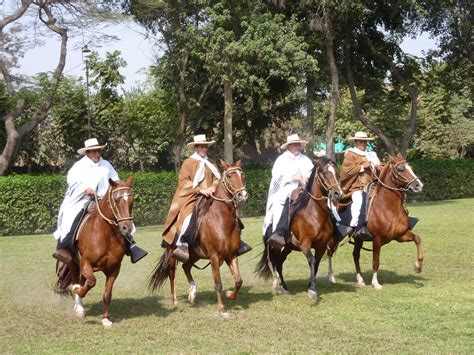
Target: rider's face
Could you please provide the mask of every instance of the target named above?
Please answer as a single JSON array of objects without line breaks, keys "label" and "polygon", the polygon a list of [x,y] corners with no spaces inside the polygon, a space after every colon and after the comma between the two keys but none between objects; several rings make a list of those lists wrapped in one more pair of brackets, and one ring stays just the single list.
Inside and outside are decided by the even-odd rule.
[{"label": "rider's face", "polygon": [[200,156],[203,158],[207,157],[208,145],[195,145],[194,151]]},{"label": "rider's face", "polygon": [[94,150],[90,150],[86,151],[86,154],[93,162],[98,163],[100,159],[100,149],[96,149]]},{"label": "rider's face", "polygon": [[289,151],[296,156],[297,155],[301,152],[302,148],[302,147],[300,143],[291,143],[290,145],[289,143],[287,147],[288,151]]},{"label": "rider's face", "polygon": [[355,140],[355,147],[363,151],[366,151],[367,145],[367,141],[363,140]]}]

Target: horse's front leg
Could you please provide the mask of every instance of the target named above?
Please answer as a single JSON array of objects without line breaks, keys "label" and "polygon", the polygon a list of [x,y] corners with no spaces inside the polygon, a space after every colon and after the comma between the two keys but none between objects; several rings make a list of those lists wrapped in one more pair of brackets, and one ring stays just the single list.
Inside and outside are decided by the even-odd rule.
[{"label": "horse's front leg", "polygon": [[315,270],[317,270],[315,257],[312,254],[310,246],[306,245],[301,245],[300,249],[301,249],[302,253],[306,256],[310,270],[310,276],[308,288],[308,297],[312,300],[317,301],[318,297],[316,287],[316,275]]},{"label": "horse's front leg", "polygon": [[195,301],[197,293],[197,285],[194,280],[191,271],[193,264],[199,259],[195,257],[194,258],[192,254],[191,256],[187,263],[182,266],[185,274],[187,278],[189,284],[188,299],[191,305],[196,305]]},{"label": "horse's front leg", "polygon": [[374,237],[373,242],[373,270],[372,285],[375,289],[379,290],[383,289],[383,287],[378,281],[377,275],[379,267],[380,259],[380,253],[382,245],[381,240],[382,239],[378,238]]},{"label": "horse's front leg", "polygon": [[220,267],[222,263],[218,256],[214,255],[211,259],[211,265],[215,286],[215,290],[217,298],[218,308],[219,315],[225,318],[227,318],[230,316],[228,312],[226,312],[222,297],[222,283],[220,273]]},{"label": "horse's front leg", "polygon": [[360,254],[362,247],[363,243],[364,242],[357,238],[354,241],[353,258],[356,270],[356,278],[358,286],[362,287],[366,285],[364,280],[362,276],[360,265]]},{"label": "horse's front leg", "polygon": [[410,230],[408,230],[403,236],[396,240],[399,242],[409,242],[414,241],[416,245],[417,249],[417,260],[414,267],[414,271],[419,274],[422,270],[422,266],[424,258],[421,243],[421,238]]},{"label": "horse's front leg", "polygon": [[103,272],[106,276],[106,279],[103,296],[103,303],[104,303],[102,319],[102,323],[105,328],[109,328],[112,326],[112,322],[110,320],[110,305],[112,297],[112,291],[113,285],[120,271],[121,264],[118,265],[112,272],[108,273]]},{"label": "horse's front leg", "polygon": [[227,298],[234,300],[236,298],[239,291],[243,283],[239,270],[238,259],[235,255],[230,261],[226,261],[229,267],[229,268],[234,280],[234,291],[228,290],[226,293]]},{"label": "horse's front leg", "polygon": [[332,258],[334,254],[334,247],[332,243],[331,243],[327,246],[328,266],[328,281],[333,284],[337,283],[333,272],[332,262]]},{"label": "horse's front leg", "polygon": [[96,279],[94,275],[93,269],[89,261],[83,258],[80,264],[80,269],[81,279],[85,280],[83,285],[77,284],[70,285],[70,289],[73,294],[79,295],[79,297],[84,298],[89,290],[94,287],[96,283]]}]

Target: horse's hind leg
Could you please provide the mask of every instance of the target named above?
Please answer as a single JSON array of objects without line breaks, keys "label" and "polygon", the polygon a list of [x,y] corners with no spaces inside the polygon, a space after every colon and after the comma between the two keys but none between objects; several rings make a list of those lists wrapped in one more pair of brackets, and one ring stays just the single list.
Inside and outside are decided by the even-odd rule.
[{"label": "horse's hind leg", "polygon": [[170,288],[172,299],[173,306],[178,304],[178,302],[175,285],[176,269],[176,265],[177,261],[172,257],[171,252],[171,248],[168,252],[170,253],[168,261],[169,278],[170,284]]},{"label": "horse's hind leg", "polygon": [[102,323],[104,327],[108,328],[112,326],[112,322],[110,320],[110,315],[109,310],[112,297],[112,291],[113,285],[119,273],[120,269],[120,264],[112,273],[106,274],[106,278],[105,287],[103,295],[103,303],[104,303],[102,319]]},{"label": "horse's hind leg", "polygon": [[333,284],[337,283],[333,272],[332,262],[332,258],[334,254],[334,248],[332,244],[328,244],[327,248],[328,264],[328,281]]},{"label": "horse's hind leg", "polygon": [[422,270],[422,266],[424,258],[421,243],[421,238],[410,230],[408,230],[404,235],[397,240],[399,242],[409,242],[413,241],[416,245],[417,249],[417,260],[414,267],[414,271],[419,274]]},{"label": "horse's hind leg", "polygon": [[378,275],[377,277],[380,261],[380,253],[382,245],[381,242],[380,238],[374,238],[373,243],[373,270],[372,285],[375,289],[379,290],[383,289],[383,287],[378,281]]},{"label": "horse's hind leg", "polygon": [[236,298],[239,291],[243,283],[240,273],[239,268],[238,261],[237,257],[233,257],[229,262],[227,262],[228,265],[234,280],[235,289],[232,291],[228,290],[226,293],[227,298],[234,300]]},{"label": "horse's hind leg", "polygon": [[284,262],[289,254],[291,253],[291,248],[287,247],[286,247],[281,251],[275,252],[275,267],[277,274],[278,279],[282,287],[278,288],[277,287],[277,292],[284,294],[288,294],[288,290],[283,274],[283,266]]}]

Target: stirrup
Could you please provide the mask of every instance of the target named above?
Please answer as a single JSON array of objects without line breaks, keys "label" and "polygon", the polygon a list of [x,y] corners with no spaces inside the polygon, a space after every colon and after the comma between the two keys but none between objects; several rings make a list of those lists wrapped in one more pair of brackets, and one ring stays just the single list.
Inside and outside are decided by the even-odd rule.
[{"label": "stirrup", "polygon": [[175,259],[183,263],[183,264],[187,262],[189,259],[188,243],[184,243],[180,245],[173,251],[173,253],[172,254]]},{"label": "stirrup", "polygon": [[52,255],[52,257],[60,261],[65,264],[67,264],[71,262],[72,260],[72,255],[70,251],[66,249],[58,249]]},{"label": "stirrup", "polygon": [[139,247],[135,244],[132,244],[130,247],[129,251],[130,251],[131,262],[134,264],[136,263],[143,258],[148,254],[147,251],[144,250]]},{"label": "stirrup", "polygon": [[237,256],[239,256],[244,254],[252,250],[252,247],[241,240],[240,243],[239,248],[237,254]]},{"label": "stirrup", "polygon": [[268,241],[266,242],[274,248],[279,249],[283,248],[286,244],[284,237],[278,234],[272,234],[268,240]]}]

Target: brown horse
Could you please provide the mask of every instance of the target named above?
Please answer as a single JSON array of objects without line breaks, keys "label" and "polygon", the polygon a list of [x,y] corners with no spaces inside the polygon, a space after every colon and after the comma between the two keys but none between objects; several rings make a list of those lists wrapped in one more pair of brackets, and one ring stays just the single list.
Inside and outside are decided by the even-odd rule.
[{"label": "brown horse", "polygon": [[[397,156],[389,156],[389,161],[382,169],[379,176],[376,178],[377,182],[373,198],[369,205],[367,227],[373,237],[373,271],[372,286],[376,289],[383,289],[382,285],[378,282],[377,274],[379,267],[381,247],[393,240],[400,242],[407,242],[414,241],[417,248],[417,260],[415,264],[415,272],[421,272],[423,260],[423,253],[421,245],[421,238],[412,231],[409,227],[409,219],[407,211],[404,206],[404,196],[406,191],[410,190],[414,192],[418,192],[422,191],[423,185],[402,155],[398,154]],[[365,286],[365,282],[361,274],[359,259],[363,241],[356,239],[354,243],[353,257],[356,269],[356,278],[359,286]],[[331,258],[334,251],[331,247],[328,252],[329,269],[328,273],[328,277],[331,282],[335,282],[332,270]]]},{"label": "brown horse", "polygon": [[132,215],[133,199],[131,188],[133,178],[129,177],[126,182],[109,180],[110,185],[103,199],[98,202],[96,209],[86,216],[79,229],[77,236],[77,252],[72,262],[66,265],[58,261],[56,266],[57,278],[55,286],[55,292],[62,294],[72,293],[75,297],[75,304],[74,309],[77,315],[81,317],[85,315],[82,299],[97,282],[93,272],[102,271],[106,277],[105,287],[103,298],[104,305],[102,319],[103,327],[111,327],[112,323],[109,318],[109,308],[112,296],[113,285],[119,274],[122,260],[126,250],[126,239],[131,233],[133,229]]},{"label": "brown horse", "polygon": [[[343,193],[339,183],[337,165],[326,157],[315,161],[315,165],[305,188],[290,209],[291,222],[290,229],[294,237],[291,244],[286,244],[282,250],[276,249],[266,243],[268,236],[264,236],[264,251],[256,269],[258,275],[267,279],[274,275],[273,290],[282,293],[287,293],[288,291],[282,272],[283,263],[292,250],[301,251],[307,258],[310,269],[310,277],[308,291],[308,297],[313,300],[318,300],[318,295],[316,289],[316,276],[321,259],[327,249],[328,243],[333,239],[334,227],[328,204],[333,203],[341,197]],[[313,256],[311,249],[315,249],[315,255]]]},{"label": "brown horse", "polygon": [[[235,290],[226,292],[226,296],[230,299],[235,299],[242,284],[237,257],[240,241],[240,225],[237,216],[237,204],[244,202],[248,196],[245,186],[245,179],[240,160],[234,165],[228,164],[221,160],[220,162],[224,171],[212,199],[203,199],[199,211],[200,217],[196,225],[196,240],[199,246],[193,248],[191,241],[190,246],[190,256],[188,262],[182,265],[190,286],[188,297],[189,302],[194,305],[197,291],[197,286],[191,274],[191,269],[198,259],[210,259],[216,294],[219,314],[224,317],[230,316],[225,310],[222,298],[222,285],[220,273],[220,267],[225,261],[229,267],[235,283]],[[169,277],[173,304],[178,304],[175,286],[176,260],[172,255],[172,248],[168,245],[159,262],[150,276],[148,284],[149,290],[154,291],[162,287],[167,278]]]}]

